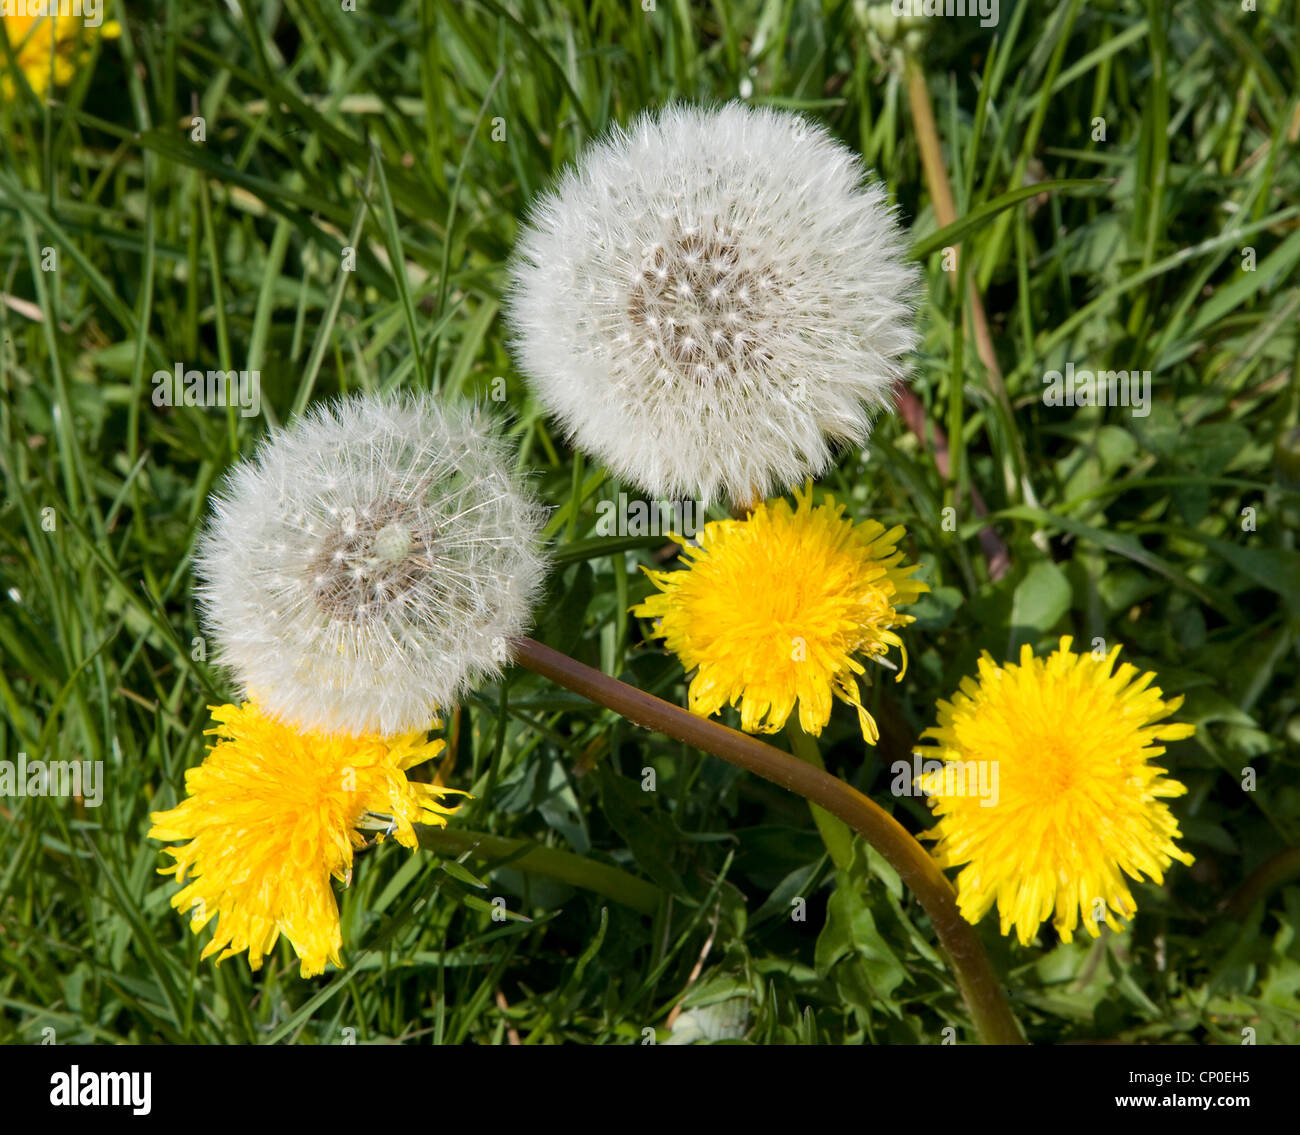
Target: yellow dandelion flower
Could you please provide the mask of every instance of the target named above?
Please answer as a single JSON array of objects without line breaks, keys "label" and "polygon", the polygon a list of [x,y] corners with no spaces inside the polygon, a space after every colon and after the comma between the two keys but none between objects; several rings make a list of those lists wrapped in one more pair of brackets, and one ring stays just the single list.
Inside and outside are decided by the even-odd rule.
[{"label": "yellow dandelion flower", "polygon": [[[89,59],[96,37],[115,38],[120,34],[120,25],[115,21],[102,21],[102,8],[95,24],[88,23],[87,15],[60,15],[40,14],[39,7],[19,1],[7,7],[0,21],[18,67],[37,96],[43,97],[52,86],[66,86],[74,79],[77,69]],[[0,86],[7,100],[15,97],[16,89],[12,75],[0,74]],[[0,70],[4,70],[4,56],[0,53]],[[58,4],[49,4],[49,8],[57,9]]]},{"label": "yellow dandelion flower", "polygon": [[1103,658],[1071,652],[1068,635],[1048,658],[1035,658],[1029,645],[1022,648],[1019,664],[999,665],[986,653],[978,664],[978,680],[965,677],[951,702],[938,702],[939,724],[924,733],[937,747],[917,750],[919,756],[939,758],[943,766],[924,770],[917,780],[939,822],[922,837],[938,841],[933,853],[942,867],[964,866],[957,877],[959,909],[968,922],[977,923],[996,901],[1004,936],[1014,925],[1019,941],[1027,946],[1054,909],[1054,927],[1068,943],[1080,921],[1091,936],[1098,937],[1100,920],[1117,931],[1137,910],[1124,876],[1160,882],[1173,859],[1190,865],[1194,858],[1173,844],[1181,830],[1163,799],[1183,795],[1187,789],[1150,761],[1166,751],[1160,743],[1192,736],[1194,726],[1161,721],[1181,707],[1182,697],[1164,701],[1158,688],[1149,685],[1155,676],[1126,663],[1115,670],[1118,645]]},{"label": "yellow dandelion flower", "polygon": [[327,961],[340,965],[341,936],[339,914],[330,879],[349,883],[354,850],[367,843],[361,829],[378,830],[379,840],[390,834],[407,848],[416,848],[415,823],[445,826],[444,816],[456,811],[441,804],[441,797],[456,790],[408,781],[404,771],[437,755],[446,745],[441,739],[429,741],[423,731],[386,739],[373,735],[353,737],[301,731],[262,712],[254,703],[213,707],[218,740],[201,765],[186,772],[187,799],[169,811],[152,814],[152,839],[189,841],[166,849],[176,863],[159,871],[193,879],[171,899],[173,907],[191,914],[191,928],[197,933],[215,916],[215,934],[201,956],[221,951],[218,962],[247,949],[251,968],[257,971],[282,932],[300,957],[303,978],[321,974]]},{"label": "yellow dandelion flower", "polygon": [[707,523],[698,537],[698,547],[683,547],[689,566],[683,570],[647,573],[660,590],[632,610],[635,615],[657,620],[655,632],[690,670],[696,670],[687,695],[690,710],[700,716],[713,716],[726,705],[739,705],[742,730],[769,733],[781,729],[798,702],[799,723],[805,732],[817,736],[829,720],[834,695],[856,707],[864,737],[873,744],[879,739],[876,724],[862,704],[857,679],[866,669],[860,659],[881,659],[892,645],[902,652],[901,680],[906,667],[906,652],[894,629],[914,621],[896,610],[929,589],[911,577],[918,565],[905,565],[896,545],[906,532],[900,525],[887,530],[875,520],[854,524],[829,492],[818,507],[809,485],[795,495],[797,510],[785,498],[758,504],[746,519]]}]

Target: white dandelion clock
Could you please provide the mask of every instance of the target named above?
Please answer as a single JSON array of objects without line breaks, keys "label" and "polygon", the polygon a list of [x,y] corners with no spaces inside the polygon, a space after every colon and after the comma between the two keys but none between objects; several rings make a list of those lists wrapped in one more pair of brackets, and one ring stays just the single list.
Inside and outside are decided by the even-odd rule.
[{"label": "white dandelion clock", "polygon": [[912,314],[919,273],[907,262],[904,238],[881,185],[867,182],[860,160],[821,128],[796,115],[731,103],[719,109],[669,108],[595,144],[535,208],[518,246],[509,311],[517,360],[544,407],[558,418],[578,447],[592,453],[617,475],[656,496],[713,498],[724,493],[739,505],[786,490],[826,471],[838,446],[865,442],[874,411],[887,406],[915,342]]},{"label": "white dandelion clock", "polygon": [[252,458],[236,467],[215,503],[196,561],[203,626],[217,643],[217,655],[262,709],[302,727],[332,732],[395,734],[428,726],[436,713],[507,662],[507,639],[525,631],[545,570],[538,542],[544,512],[509,469],[502,443],[478,411],[425,397],[377,398],[360,396],[321,406],[264,440]]}]

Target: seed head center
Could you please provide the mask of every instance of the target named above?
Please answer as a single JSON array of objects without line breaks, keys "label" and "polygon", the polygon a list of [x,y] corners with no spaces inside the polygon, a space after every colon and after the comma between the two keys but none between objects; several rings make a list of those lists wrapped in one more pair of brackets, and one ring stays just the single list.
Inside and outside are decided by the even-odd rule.
[{"label": "seed head center", "polygon": [[752,265],[743,256],[734,235],[722,228],[708,232],[693,229],[648,249],[631,288],[627,311],[643,345],[670,369],[691,380],[702,383],[726,378],[741,368],[771,360],[768,339],[773,328],[772,305],[780,290],[775,274],[769,267]]},{"label": "seed head center", "polygon": [[358,511],[350,508],[341,511],[306,568],[307,583],[317,606],[329,618],[358,623],[376,620],[388,606],[410,594],[431,569],[432,533],[420,530],[412,507],[404,501],[384,500]]}]

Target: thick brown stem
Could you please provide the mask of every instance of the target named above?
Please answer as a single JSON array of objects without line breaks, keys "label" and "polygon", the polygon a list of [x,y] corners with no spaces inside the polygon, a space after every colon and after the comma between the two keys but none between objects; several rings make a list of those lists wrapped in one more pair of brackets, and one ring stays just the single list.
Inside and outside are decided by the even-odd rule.
[{"label": "thick brown stem", "polygon": [[1252,873],[1224,905],[1233,920],[1240,921],[1248,915],[1255,903],[1262,901],[1276,887],[1300,875],[1300,847],[1291,847],[1283,850],[1266,861]]},{"label": "thick brown stem", "polygon": [[992,1044],[1025,1044],[1022,1033],[1008,1004],[999,979],[973,927],[960,915],[952,886],[931,857],[899,823],[874,802],[839,779],[753,737],[699,716],[619,681],[531,639],[522,636],[511,641],[515,661],[559,685],[612,710],[641,727],[658,732],[748,770],[815,803],[853,828],[892,865],[929,915],[948,958],[981,1041]]}]

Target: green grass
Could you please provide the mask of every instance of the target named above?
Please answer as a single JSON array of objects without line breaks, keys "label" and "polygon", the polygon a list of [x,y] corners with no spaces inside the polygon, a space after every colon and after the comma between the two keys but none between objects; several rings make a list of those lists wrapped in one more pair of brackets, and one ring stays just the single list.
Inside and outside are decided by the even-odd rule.
[{"label": "green grass", "polygon": [[[488,401],[499,375],[519,457],[553,512],[554,571],[536,637],[641,687],[680,701],[684,676],[629,616],[656,548],[595,540],[596,505],[621,487],[567,450],[510,365],[500,313],[506,260],[529,202],[605,126],[674,99],[727,99],[752,83],[753,101],[808,111],[861,153],[890,187],[923,253],[926,287],[913,389],[952,443],[949,477],[895,415],[824,480],[860,515],[902,524],[933,588],[908,635],[909,678],[869,690],[883,741],[868,752],[844,706],[821,741],[826,764],[920,832],[924,805],[889,795],[889,772],[980,654],[1102,636],[1157,673],[1199,731],[1166,757],[1190,793],[1173,804],[1197,864],[1135,889],[1141,913],[1124,935],[1023,949],[980,927],[1030,1038],[1225,1043],[1300,1040],[1300,888],[1283,858],[1267,884],[1239,891],[1254,870],[1300,842],[1300,554],[1300,378],[1300,4],[1122,1],[1004,4],[996,30],[960,19],[928,21],[919,48],[960,218],[963,268],[981,289],[1007,391],[1002,400],[968,337],[969,293],[949,283],[920,159],[899,56],[872,43],[854,2],[660,0],[651,14],[634,0],[404,0],[345,11],[325,0],[213,6],[142,0],[52,109],[24,94],[0,106],[0,580],[2,754],[105,761],[103,806],[40,797],[0,801],[0,1039],[25,1041],[247,1043],[356,1041],[638,1043],[674,1010],[740,1000],[754,1043],[932,1043],[974,1035],[924,915],[882,860],[859,843],[850,869],[836,873],[804,802],[702,754],[648,734],[519,670],[470,698],[448,723],[457,783],[476,797],[418,856],[391,845],[363,855],[342,903],[346,967],[304,983],[285,943],[257,976],[238,958],[214,967],[174,910],[147,813],[176,803],[186,769],[202,760],[208,706],[233,692],[197,645],[190,558],[209,490],[265,429],[335,391],[426,387]],[[261,371],[263,416],[153,406],[151,374],[175,366]],[[1153,372],[1152,413],[1045,407],[1043,373],[1075,365]],[[971,488],[1011,551],[1012,571],[989,580]],[[1026,180],[1082,182],[1016,200]],[[206,119],[206,142],[190,141],[191,107]],[[525,919],[492,920],[494,896]],[[356,272],[339,271],[342,245],[356,248]]]}]

